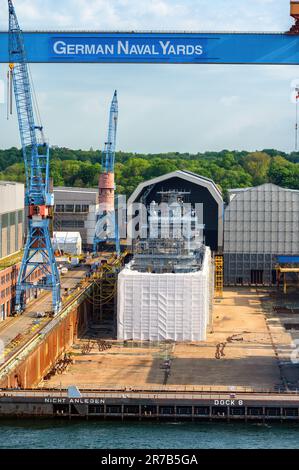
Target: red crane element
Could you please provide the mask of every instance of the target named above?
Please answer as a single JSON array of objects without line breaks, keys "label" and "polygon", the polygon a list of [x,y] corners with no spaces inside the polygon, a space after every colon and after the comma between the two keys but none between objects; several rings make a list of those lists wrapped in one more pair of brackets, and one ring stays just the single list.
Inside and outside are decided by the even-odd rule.
[{"label": "red crane element", "polygon": [[299,34],[299,1],[291,1],[290,4],[290,15],[295,19],[295,23],[291,28],[289,32],[291,34]]}]

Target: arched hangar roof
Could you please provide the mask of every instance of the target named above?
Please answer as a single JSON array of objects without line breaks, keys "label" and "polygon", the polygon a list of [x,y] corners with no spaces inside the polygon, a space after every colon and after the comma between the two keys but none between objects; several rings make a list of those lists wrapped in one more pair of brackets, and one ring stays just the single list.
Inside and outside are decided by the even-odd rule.
[{"label": "arched hangar roof", "polygon": [[221,205],[223,205],[223,200],[222,195],[220,190],[213,180],[195,173],[183,170],[179,170],[145,181],[139,184],[128,200],[128,204],[131,204],[137,200],[139,196],[146,187],[151,186],[169,179],[174,177],[178,177],[190,182],[194,183],[200,186],[206,187],[217,202]]},{"label": "arched hangar roof", "polygon": [[139,184],[128,200],[128,205],[132,204],[139,201],[142,194],[148,187],[153,187],[157,184],[162,183],[167,180],[174,178],[179,178],[193,184],[206,188],[209,192],[217,204],[218,208],[218,247],[221,248],[223,243],[223,200],[222,195],[220,190],[213,180],[195,173],[183,170],[178,170],[143,182]]}]

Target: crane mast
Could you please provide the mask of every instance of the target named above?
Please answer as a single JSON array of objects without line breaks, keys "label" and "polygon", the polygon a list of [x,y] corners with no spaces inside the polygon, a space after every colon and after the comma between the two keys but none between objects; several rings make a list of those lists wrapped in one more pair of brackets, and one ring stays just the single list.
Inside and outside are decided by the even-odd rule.
[{"label": "crane mast", "polygon": [[50,161],[49,146],[44,137],[42,124],[37,125],[35,117],[30,77],[23,37],[12,1],[8,0],[9,16],[9,73],[12,80],[17,112],[22,149],[25,167],[25,205],[28,219],[27,232],[27,237],[16,289],[16,313],[24,310],[26,302],[26,290],[31,289],[43,289],[52,291],[52,300],[53,312],[57,313],[60,308],[60,280],[52,246],[50,234],[50,224],[53,212],[54,197],[50,187],[49,165]]},{"label": "crane mast", "polygon": [[113,97],[110,108],[109,119],[108,136],[104,151],[102,154],[102,162],[101,160],[102,171],[99,177],[99,199],[100,209],[97,218],[94,241],[94,251],[96,252],[99,244],[109,241],[115,241],[116,251],[119,255],[120,251],[120,247],[118,226],[117,221],[117,217],[115,209],[115,190],[114,173],[115,155],[116,139],[118,116],[118,108],[117,91],[115,91]]}]

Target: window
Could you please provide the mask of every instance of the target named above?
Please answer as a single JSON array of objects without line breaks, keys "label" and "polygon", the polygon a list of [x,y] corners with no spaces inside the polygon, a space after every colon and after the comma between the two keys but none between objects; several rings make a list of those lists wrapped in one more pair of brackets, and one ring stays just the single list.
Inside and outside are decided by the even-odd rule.
[{"label": "window", "polygon": [[5,276],[2,276],[1,279],[1,284],[4,284],[5,282]]},{"label": "window", "polygon": [[18,213],[18,223],[22,223],[23,221],[23,210],[19,210]]},{"label": "window", "polygon": [[263,270],[251,270],[251,284],[254,284],[259,285],[263,284]]},{"label": "window", "polygon": [[78,212],[76,213],[81,212],[81,205],[75,205],[75,212]]},{"label": "window", "polygon": [[55,208],[56,212],[64,212],[64,205],[62,204],[56,204]]},{"label": "window", "polygon": [[0,320],[4,320],[5,318],[5,307],[2,303],[2,305],[0,305]]},{"label": "window", "polygon": [[2,228],[4,228],[8,227],[8,214],[3,214],[2,217]]},{"label": "window", "polygon": [[82,212],[89,212],[89,205],[87,205],[83,204],[82,207]]},{"label": "window", "polygon": [[65,212],[74,212],[74,205],[70,204],[66,204],[65,207]]},{"label": "window", "polygon": [[84,228],[84,221],[82,220],[64,220],[62,221],[61,222],[61,227],[64,228]]}]

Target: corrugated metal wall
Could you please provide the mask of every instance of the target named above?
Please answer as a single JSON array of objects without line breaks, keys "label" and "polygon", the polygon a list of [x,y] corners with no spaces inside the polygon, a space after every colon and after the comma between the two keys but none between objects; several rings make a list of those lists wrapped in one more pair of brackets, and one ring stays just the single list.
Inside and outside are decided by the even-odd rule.
[{"label": "corrugated metal wall", "polygon": [[271,184],[266,184],[261,186],[231,193],[231,200],[225,211],[224,228],[224,280],[226,284],[238,284],[242,282],[246,284],[251,284],[253,270],[263,270],[263,284],[271,284],[273,279],[272,271],[276,262],[276,255],[294,255],[299,253],[299,192],[281,188]]}]

